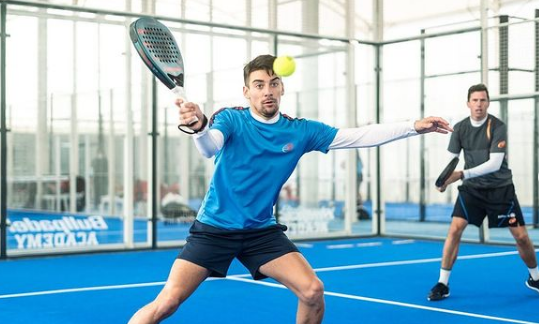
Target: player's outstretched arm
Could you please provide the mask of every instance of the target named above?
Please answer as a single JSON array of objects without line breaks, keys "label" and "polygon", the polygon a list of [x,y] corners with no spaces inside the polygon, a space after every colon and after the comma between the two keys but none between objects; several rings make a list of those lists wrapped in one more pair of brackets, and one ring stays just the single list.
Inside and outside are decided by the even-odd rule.
[{"label": "player's outstretched arm", "polygon": [[428,117],[418,120],[414,123],[414,127],[418,134],[423,134],[433,132],[441,133],[446,134],[453,131],[453,129],[446,120],[440,117],[436,117],[430,116],[432,117]]},{"label": "player's outstretched arm", "polygon": [[452,127],[443,118],[437,117],[429,117],[413,122],[410,121],[397,123],[375,124],[368,125],[355,128],[351,128],[339,129],[334,139],[328,148],[331,150],[349,148],[361,148],[379,146],[397,140],[424,133],[435,132],[446,134],[453,131]]}]

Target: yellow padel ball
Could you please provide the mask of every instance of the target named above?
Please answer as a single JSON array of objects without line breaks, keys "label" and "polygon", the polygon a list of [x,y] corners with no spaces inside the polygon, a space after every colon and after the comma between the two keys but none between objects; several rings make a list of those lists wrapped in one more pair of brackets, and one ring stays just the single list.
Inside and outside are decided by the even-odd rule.
[{"label": "yellow padel ball", "polygon": [[273,69],[276,74],[280,76],[285,77],[292,75],[294,73],[296,66],[294,59],[290,56],[280,56],[275,59],[273,66]]}]

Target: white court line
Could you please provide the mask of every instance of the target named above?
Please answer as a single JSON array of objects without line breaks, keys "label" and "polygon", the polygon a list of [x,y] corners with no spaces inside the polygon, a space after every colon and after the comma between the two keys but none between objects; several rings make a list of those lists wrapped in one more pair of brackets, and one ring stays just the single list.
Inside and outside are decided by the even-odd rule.
[{"label": "white court line", "polygon": [[335,244],[327,245],[326,248],[329,249],[342,249],[358,247],[362,247],[381,246],[382,244],[382,242],[369,242],[367,243],[363,243],[351,244],[353,243],[345,244]]},{"label": "white court line", "polygon": [[[121,289],[155,286],[164,285],[166,282],[152,282],[150,283],[129,284],[76,288],[64,289],[41,291],[0,295],[0,299],[14,298],[56,294],[67,293],[90,291]],[[393,266],[434,262],[439,262],[442,258],[432,258],[428,259],[423,259],[403,261],[383,262],[377,263],[330,267],[313,269],[316,272],[324,272],[376,267]],[[458,259],[475,259],[496,257],[517,254],[517,251],[511,251],[509,252],[505,252],[471,255],[458,257]],[[240,274],[238,275],[231,275],[226,278],[209,278],[206,280],[216,280],[240,278],[250,276],[250,274]],[[260,282],[261,284],[265,282]]]},{"label": "white court line", "polygon": [[[0,295],[0,299],[16,298],[23,297],[27,297],[45,295],[50,295],[57,294],[78,292],[93,291],[107,290],[124,289],[135,288],[157,286],[164,286],[166,282],[162,281],[160,282],[155,282],[132,284],[114,285],[77,288],[63,289],[43,291]],[[226,278],[219,278],[213,277],[206,279],[206,281],[221,280]],[[232,277],[249,277],[251,274],[242,274],[240,275],[235,275]]]},{"label": "white court line", "polygon": [[296,243],[294,244],[298,247],[308,248],[312,248],[314,246],[313,244],[305,243]]},{"label": "white court line", "polygon": [[396,245],[407,244],[411,244],[416,242],[416,241],[412,239],[408,239],[406,240],[400,240],[392,241],[392,243],[390,244]]},{"label": "white court line", "polygon": [[[479,314],[446,309],[399,302],[374,298],[365,297],[353,295],[325,291],[324,295],[356,300],[378,303],[410,308],[418,309],[464,316],[484,319],[523,324],[539,324],[539,323],[514,319],[491,316]],[[283,285],[274,283],[257,281],[250,279],[227,277],[227,279],[272,287],[286,289]]]},{"label": "white court line", "polygon": [[23,297],[46,295],[66,293],[79,292],[90,291],[107,290],[118,289],[133,288],[154,286],[163,285],[166,283],[164,282],[153,282],[149,283],[129,284],[121,285],[99,286],[93,287],[79,288],[63,289],[53,290],[34,292],[0,295],[0,299],[14,298]]},{"label": "white court line", "polygon": [[[332,267],[320,268],[315,269],[315,272],[321,272],[334,271],[356,269],[378,267],[391,266],[413,264],[428,263],[433,262],[437,262],[441,261],[441,257],[436,258],[422,259],[413,260],[383,262],[367,264],[363,264],[343,266],[336,266]],[[488,258],[519,254],[518,251],[509,251],[507,252],[502,252],[482,254],[462,256],[458,257],[458,260],[469,259],[473,259]]]},{"label": "white court line", "polygon": [[382,242],[371,242],[367,243],[358,243],[354,246],[359,247],[365,247],[378,246],[382,246]]},{"label": "white court line", "polygon": [[331,245],[327,245],[326,248],[329,249],[341,249],[352,248],[356,245],[352,244],[335,244]]}]

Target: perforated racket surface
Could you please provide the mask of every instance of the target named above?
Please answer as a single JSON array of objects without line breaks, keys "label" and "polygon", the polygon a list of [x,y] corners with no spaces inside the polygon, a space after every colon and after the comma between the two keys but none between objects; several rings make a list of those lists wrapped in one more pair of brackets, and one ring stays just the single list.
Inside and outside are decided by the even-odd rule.
[{"label": "perforated racket surface", "polygon": [[459,162],[459,158],[458,157],[454,157],[444,169],[441,173],[437,179],[435,183],[436,187],[442,187],[447,179],[449,178],[455,169]]},{"label": "perforated racket surface", "polygon": [[[145,64],[156,77],[179,97],[186,101],[184,86],[184,62],[180,50],[172,33],[166,26],[153,18],[144,17],[136,20],[130,26],[130,37],[137,52]],[[197,122],[198,118],[194,117],[194,121],[189,124],[191,125]]]},{"label": "perforated racket surface", "polygon": [[130,26],[130,37],[138,53],[146,65],[157,78],[170,89],[177,87],[184,87],[184,65],[181,53],[173,35],[167,27],[155,19],[143,17],[136,20]]}]

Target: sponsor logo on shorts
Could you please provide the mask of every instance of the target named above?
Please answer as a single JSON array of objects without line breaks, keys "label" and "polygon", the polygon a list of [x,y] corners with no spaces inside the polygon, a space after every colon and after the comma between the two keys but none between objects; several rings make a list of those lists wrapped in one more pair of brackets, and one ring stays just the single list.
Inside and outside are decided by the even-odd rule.
[{"label": "sponsor logo on shorts", "polygon": [[515,213],[511,213],[508,215],[498,215],[498,219],[507,219],[508,224],[511,225],[515,225],[517,222],[516,215]]},{"label": "sponsor logo on shorts", "polygon": [[507,218],[509,218],[516,219],[516,215],[513,211],[513,213],[511,213],[508,215],[498,215],[498,219]]},{"label": "sponsor logo on shorts", "polygon": [[497,147],[500,148],[504,148],[506,145],[506,141],[502,141],[498,143]]}]

